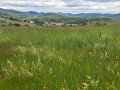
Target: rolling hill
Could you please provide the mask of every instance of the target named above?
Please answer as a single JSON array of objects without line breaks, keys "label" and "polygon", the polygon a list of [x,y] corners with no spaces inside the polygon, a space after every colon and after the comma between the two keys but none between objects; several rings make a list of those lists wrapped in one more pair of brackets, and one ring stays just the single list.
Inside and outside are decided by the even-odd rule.
[{"label": "rolling hill", "polygon": [[21,12],[21,13],[29,15],[41,16],[50,14],[54,14],[58,15],[67,16],[77,17],[86,18],[101,17],[103,17],[115,19],[120,19],[120,13],[116,14],[109,14],[95,13],[82,13],[78,14],[66,13],[58,13],[50,12],[46,13],[42,12],[41,13],[30,11],[28,12]]},{"label": "rolling hill", "polygon": [[33,16],[29,15],[20,13],[19,11],[11,10],[1,9],[0,7],[0,16],[7,17],[12,17],[20,19],[27,18],[31,18]]},{"label": "rolling hill", "polygon": [[54,15],[52,14],[57,15],[68,16],[75,17],[88,18],[99,17],[103,17],[116,19],[120,19],[120,13],[116,14],[111,14],[107,13],[109,14],[95,13],[82,13],[78,14],[66,13],[61,13],[47,12],[49,13],[41,12],[39,13],[34,11],[24,12],[22,12],[14,10],[9,10],[0,8],[0,17],[1,15],[8,16],[13,16],[17,18],[26,18],[30,17],[30,18],[34,16],[42,16],[51,14]]},{"label": "rolling hill", "polygon": [[[87,25],[89,21],[91,23],[89,24],[94,24],[98,22],[98,23],[102,23],[102,24],[106,23],[110,25],[113,24],[118,24],[120,21],[118,20],[107,18],[102,16],[102,14],[94,14],[96,15],[91,14],[91,15],[88,19],[89,14],[79,14],[83,16],[79,17],[78,17],[74,14],[54,13],[49,14],[51,13],[50,12],[48,13],[43,13],[45,12],[40,13],[34,12],[33,11],[29,12],[21,12],[13,10],[0,9],[0,17],[9,17],[10,20],[23,22],[24,20],[29,21],[31,20],[35,22],[35,24],[39,25],[43,25],[45,21],[46,22],[51,23],[51,22],[58,23],[64,22],[64,24],[76,24],[80,25],[84,26],[82,25]],[[111,17],[113,17],[114,17],[114,15],[112,16],[112,15],[111,13]],[[119,14],[118,17],[116,16],[117,17],[115,18],[119,18]],[[99,17],[96,17],[97,16]]]}]

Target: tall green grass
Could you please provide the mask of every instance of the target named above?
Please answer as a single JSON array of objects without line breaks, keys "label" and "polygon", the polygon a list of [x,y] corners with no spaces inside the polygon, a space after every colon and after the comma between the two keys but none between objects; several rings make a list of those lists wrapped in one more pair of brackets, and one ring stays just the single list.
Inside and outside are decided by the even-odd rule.
[{"label": "tall green grass", "polygon": [[0,89],[3,90],[60,90],[115,90],[120,89],[119,83],[120,81],[120,68],[119,70],[120,64],[120,26],[101,26],[99,27],[55,27],[51,28],[43,27],[22,27],[18,28],[10,27],[4,27],[0,28]]}]

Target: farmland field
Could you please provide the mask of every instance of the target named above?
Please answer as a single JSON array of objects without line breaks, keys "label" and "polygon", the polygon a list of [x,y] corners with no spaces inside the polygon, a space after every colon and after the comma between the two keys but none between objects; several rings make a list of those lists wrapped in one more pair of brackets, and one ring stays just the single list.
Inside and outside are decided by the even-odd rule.
[{"label": "farmland field", "polygon": [[120,31],[120,26],[115,25],[113,26],[96,26],[90,27],[86,26],[82,27],[53,27],[49,28],[45,27],[21,27],[17,28],[13,27],[0,27],[0,90],[119,90],[120,88]]}]

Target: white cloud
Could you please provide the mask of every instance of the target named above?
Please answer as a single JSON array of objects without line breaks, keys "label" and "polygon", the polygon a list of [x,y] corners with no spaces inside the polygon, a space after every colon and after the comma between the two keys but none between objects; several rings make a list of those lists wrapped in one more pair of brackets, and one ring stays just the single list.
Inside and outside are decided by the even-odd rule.
[{"label": "white cloud", "polygon": [[13,9],[21,11],[30,11],[47,12],[55,12],[72,13],[119,13],[120,9],[120,1],[116,0],[114,2],[105,0],[106,1],[100,0],[1,0],[0,3],[0,8],[9,9]]}]

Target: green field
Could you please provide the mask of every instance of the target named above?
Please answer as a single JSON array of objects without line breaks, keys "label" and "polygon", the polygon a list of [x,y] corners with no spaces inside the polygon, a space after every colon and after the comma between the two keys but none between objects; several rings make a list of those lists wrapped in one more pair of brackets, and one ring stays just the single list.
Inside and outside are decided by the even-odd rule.
[{"label": "green field", "polygon": [[50,28],[44,27],[0,27],[0,90],[120,90],[120,33],[120,27],[118,24],[113,26],[102,26],[86,27],[88,26],[80,27],[52,27]]}]

